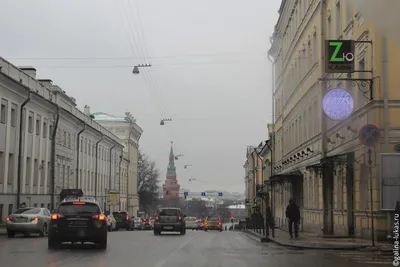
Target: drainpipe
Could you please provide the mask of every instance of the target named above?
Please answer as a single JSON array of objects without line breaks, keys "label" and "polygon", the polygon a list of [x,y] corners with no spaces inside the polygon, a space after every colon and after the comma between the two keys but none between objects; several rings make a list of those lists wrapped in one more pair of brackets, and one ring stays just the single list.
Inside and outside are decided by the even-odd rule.
[{"label": "drainpipe", "polygon": [[[389,124],[390,126],[389,119],[389,104],[388,81],[388,60],[387,37],[383,34],[382,41],[382,53],[383,61],[382,80],[383,102],[384,106],[383,111],[384,117],[383,115],[384,125],[384,151],[385,153],[389,152]],[[389,229],[387,236],[393,234],[389,232],[392,229],[394,224],[392,215],[391,211],[386,213],[387,221],[387,229]]]},{"label": "drainpipe", "polygon": [[55,209],[55,174],[56,154],[56,137],[59,121],[60,114],[59,116],[60,109],[57,105],[57,110],[56,119],[54,127],[52,134],[51,154],[51,175],[50,173],[51,179],[51,209]]},{"label": "drainpipe", "polygon": [[22,157],[22,146],[23,122],[23,110],[24,106],[32,99],[30,99],[31,95],[31,91],[29,90],[27,99],[21,104],[20,111],[20,116],[19,135],[19,141],[18,164],[17,162],[18,166],[17,172],[18,170],[17,177],[17,207],[18,209],[20,205],[21,189],[21,182],[22,178],[21,176],[22,174],[21,169],[22,161],[21,163]]},{"label": "drainpipe", "polygon": [[121,210],[121,192],[122,194],[121,189],[121,171],[122,171],[121,167],[123,159],[123,149],[122,147],[121,153],[119,165],[119,210]]},{"label": "drainpipe", "polygon": [[[275,89],[275,61],[271,57],[269,53],[267,59],[271,62],[272,66],[272,98],[271,96],[272,102],[272,112],[273,132],[271,138],[272,147],[267,143],[268,148],[271,152],[271,174],[270,179],[272,178],[274,171],[274,157],[273,157],[275,149],[276,149],[275,144],[275,93],[274,95]],[[272,181],[270,181],[270,197],[271,201],[270,206],[273,221],[274,225],[272,225],[272,237],[275,238],[275,208]],[[281,148],[282,150],[281,152],[283,156],[284,154],[283,150],[284,148],[284,139],[281,140],[282,144]],[[272,48],[273,44],[273,40],[271,37],[270,42]]]},{"label": "drainpipe", "polygon": [[98,190],[97,191],[98,177],[98,152],[99,148],[98,150],[99,143],[103,140],[104,136],[102,134],[100,141],[99,139],[96,143],[96,152],[95,169],[95,198],[97,198],[97,194]]},{"label": "drainpipe", "polygon": [[[110,149],[109,154],[110,163],[109,164],[109,182],[108,189],[110,192],[111,188],[111,183],[112,177],[111,179],[112,173],[112,151],[115,147],[117,145],[113,145]],[[111,208],[109,205],[108,209],[110,212],[110,208]],[[106,196],[106,204],[107,202],[107,194]]]},{"label": "drainpipe", "polygon": [[80,137],[82,133],[86,130],[86,123],[84,123],[84,126],[82,130],[78,132],[77,137],[77,156],[76,173],[76,189],[79,189],[79,172],[80,154],[80,146],[81,142]]}]

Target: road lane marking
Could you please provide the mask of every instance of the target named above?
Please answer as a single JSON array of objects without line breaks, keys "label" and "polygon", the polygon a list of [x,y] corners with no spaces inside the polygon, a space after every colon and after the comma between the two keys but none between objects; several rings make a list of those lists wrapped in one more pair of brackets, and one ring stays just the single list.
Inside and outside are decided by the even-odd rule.
[{"label": "road lane marking", "polygon": [[179,247],[170,253],[166,258],[161,261],[157,262],[153,267],[162,267],[164,265],[173,257],[174,253],[178,252],[180,250],[195,238],[193,237],[191,237],[191,238],[182,243]]}]

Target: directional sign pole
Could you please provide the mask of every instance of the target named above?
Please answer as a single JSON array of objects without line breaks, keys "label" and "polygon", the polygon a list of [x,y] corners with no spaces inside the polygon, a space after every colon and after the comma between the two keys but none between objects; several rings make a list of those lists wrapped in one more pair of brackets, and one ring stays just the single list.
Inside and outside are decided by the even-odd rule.
[{"label": "directional sign pole", "polygon": [[371,215],[371,231],[372,245],[374,248],[375,244],[375,235],[374,218],[373,197],[373,193],[372,162],[372,152],[373,154],[371,147],[373,147],[379,142],[380,138],[380,130],[376,126],[371,124],[366,124],[368,125],[365,125],[360,129],[359,136],[361,143],[368,147],[369,147],[367,152],[368,154],[369,175],[370,193],[370,197],[371,205],[370,203]]},{"label": "directional sign pole", "polygon": [[372,168],[372,152],[371,148],[369,148],[367,154],[368,152],[368,156],[369,174],[370,192],[371,210],[371,230],[372,246],[375,247],[375,239],[374,216],[373,197],[373,187]]}]

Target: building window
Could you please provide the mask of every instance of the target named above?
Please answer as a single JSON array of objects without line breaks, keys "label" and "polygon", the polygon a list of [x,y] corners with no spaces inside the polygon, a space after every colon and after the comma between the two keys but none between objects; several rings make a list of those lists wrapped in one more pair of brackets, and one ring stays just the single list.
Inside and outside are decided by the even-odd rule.
[{"label": "building window", "polygon": [[1,123],[6,124],[7,122],[7,115],[8,105],[8,101],[4,99],[2,99],[1,102]]},{"label": "building window", "polygon": [[28,132],[31,133],[33,132],[33,112],[29,112],[28,123]]},{"label": "building window", "polygon": [[[366,71],[365,57],[360,60],[359,59],[358,66],[358,71],[360,71],[358,74],[360,79],[366,78],[365,77],[365,72],[362,71]],[[366,102],[366,99],[362,90],[357,90],[357,97],[358,107],[356,108],[360,108],[364,106]]]},{"label": "building window", "polygon": [[341,8],[340,1],[338,1],[336,5],[336,35],[337,35],[335,39],[340,37],[342,33],[342,23]]},{"label": "building window", "polygon": [[71,135],[72,134],[68,133],[68,147],[71,148]]},{"label": "building window", "polygon": [[40,124],[41,118],[38,114],[37,116],[36,123],[36,135],[40,135]]},{"label": "building window", "polygon": [[353,11],[351,5],[348,3],[346,3],[346,21],[347,25],[351,23],[353,19]]},{"label": "building window", "polygon": [[14,127],[16,126],[17,116],[17,106],[16,104],[12,104],[11,111],[11,126]]},{"label": "building window", "polygon": [[49,129],[49,139],[52,140],[53,136],[53,125],[50,124]]},{"label": "building window", "polygon": [[313,64],[317,62],[318,62],[318,48],[317,37],[316,32],[313,36],[313,45],[312,43],[313,49]]},{"label": "building window", "polygon": [[46,138],[47,138],[47,123],[48,122],[44,121],[43,126],[43,136],[41,137]]}]

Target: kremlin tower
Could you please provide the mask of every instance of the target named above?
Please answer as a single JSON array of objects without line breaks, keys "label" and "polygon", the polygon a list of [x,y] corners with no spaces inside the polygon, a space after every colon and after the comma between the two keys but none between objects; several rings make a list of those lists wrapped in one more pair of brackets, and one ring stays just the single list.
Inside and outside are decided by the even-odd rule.
[{"label": "kremlin tower", "polygon": [[175,161],[175,156],[173,151],[172,142],[171,143],[171,147],[169,157],[169,162],[167,170],[166,178],[165,182],[163,186],[163,196],[164,200],[178,200],[179,198],[180,185],[178,184],[176,172]]}]

